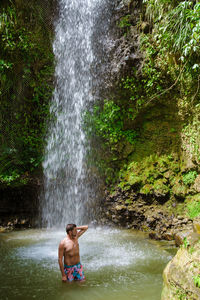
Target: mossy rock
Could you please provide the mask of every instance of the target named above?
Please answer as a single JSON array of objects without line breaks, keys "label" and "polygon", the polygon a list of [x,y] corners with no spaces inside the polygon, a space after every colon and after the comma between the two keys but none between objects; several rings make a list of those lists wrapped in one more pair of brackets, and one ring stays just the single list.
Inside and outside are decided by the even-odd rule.
[{"label": "mossy rock", "polygon": [[150,184],[146,184],[140,189],[140,193],[145,195],[152,194],[153,194],[153,186]]},{"label": "mossy rock", "polygon": [[131,143],[127,142],[123,150],[122,155],[123,158],[127,158],[134,150],[135,149],[135,145],[133,144],[129,144]]},{"label": "mossy rock", "polygon": [[178,182],[172,187],[172,191],[175,197],[180,200],[184,200],[186,196],[188,193],[188,188],[184,185]]},{"label": "mossy rock", "polygon": [[141,176],[138,176],[133,173],[131,174],[129,174],[127,182],[128,182],[128,184],[136,186],[138,186],[142,183],[142,179]]},{"label": "mossy rock", "polygon": [[155,181],[153,187],[155,195],[159,197],[159,196],[163,196],[164,197],[168,195],[170,191],[169,187],[166,184],[166,179],[159,179]]},{"label": "mossy rock", "polygon": [[172,170],[167,170],[163,175],[163,177],[169,180],[169,181],[173,179],[175,175]]},{"label": "mossy rock", "polygon": [[178,300],[182,299],[189,300],[196,300],[200,299],[200,288],[197,284],[197,280],[195,280],[199,277],[200,269],[199,257],[200,255],[200,245],[199,241],[192,246],[181,246],[174,258],[169,262],[164,271],[163,276],[164,281],[162,295],[161,300]]}]

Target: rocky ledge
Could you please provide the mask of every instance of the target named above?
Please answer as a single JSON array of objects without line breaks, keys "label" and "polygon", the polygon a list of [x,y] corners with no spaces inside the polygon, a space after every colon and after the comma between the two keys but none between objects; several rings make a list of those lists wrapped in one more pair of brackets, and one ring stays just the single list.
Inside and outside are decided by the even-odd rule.
[{"label": "rocky ledge", "polygon": [[160,240],[175,240],[178,247],[180,243],[180,237],[182,232],[188,232],[192,231],[193,227],[193,220],[188,217],[171,213],[161,204],[156,201],[149,200],[133,192],[130,196],[130,192],[122,191],[120,188],[112,194],[108,193],[107,194],[104,204],[104,217],[102,221],[105,223],[106,221],[114,223],[116,225],[122,226],[128,228],[132,228],[144,231],[149,233],[149,237],[153,239]]},{"label": "rocky ledge", "polygon": [[0,219],[0,233],[14,230],[15,229],[25,229],[34,227],[35,221],[33,217],[17,216],[11,216],[4,218]]}]

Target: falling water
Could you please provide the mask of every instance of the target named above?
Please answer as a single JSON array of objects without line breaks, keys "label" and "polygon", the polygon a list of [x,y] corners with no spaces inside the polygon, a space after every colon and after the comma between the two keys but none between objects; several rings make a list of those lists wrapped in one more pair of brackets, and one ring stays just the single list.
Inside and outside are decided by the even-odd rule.
[{"label": "falling water", "polygon": [[[106,0],[59,0],[59,16],[55,26],[55,38],[53,46],[56,62],[55,79],[56,77],[56,86],[51,105],[51,112],[55,117],[50,126],[45,155],[45,159],[43,163],[44,173],[44,198],[42,210],[42,217],[43,223],[49,227],[62,225],[70,222],[83,223],[92,218],[92,211],[90,203],[95,190],[88,181],[86,159],[86,151],[87,151],[85,134],[82,128],[82,114],[88,105],[94,100],[93,91],[97,89],[96,83],[98,82],[97,77],[91,70],[95,70],[96,57],[94,52],[95,28],[97,22],[102,26],[101,30],[109,24],[108,18],[106,24],[104,15],[104,24],[101,24],[96,17],[104,12],[106,16]],[[95,38],[101,40],[101,36]]]}]

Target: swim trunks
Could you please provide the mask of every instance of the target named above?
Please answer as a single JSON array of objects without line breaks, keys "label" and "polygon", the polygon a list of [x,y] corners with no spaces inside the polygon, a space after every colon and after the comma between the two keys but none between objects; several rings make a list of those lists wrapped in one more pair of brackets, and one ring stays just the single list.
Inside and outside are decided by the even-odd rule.
[{"label": "swim trunks", "polygon": [[67,281],[71,281],[70,282],[74,280],[81,281],[85,279],[84,273],[83,270],[83,265],[82,267],[81,263],[79,263],[75,265],[64,265],[64,271],[67,277]]}]

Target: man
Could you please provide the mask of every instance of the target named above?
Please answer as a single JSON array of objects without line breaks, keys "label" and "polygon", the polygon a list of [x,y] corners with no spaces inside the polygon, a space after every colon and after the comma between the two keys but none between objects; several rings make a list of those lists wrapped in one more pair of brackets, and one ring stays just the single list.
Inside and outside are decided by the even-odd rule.
[{"label": "man", "polygon": [[[66,227],[67,236],[60,242],[58,252],[58,261],[60,268],[62,276],[62,281],[65,282],[69,281],[70,282],[74,280],[82,281],[86,279],[83,272],[83,268],[80,262],[79,246],[78,242],[78,238],[88,229],[87,225],[78,227],[74,224],[68,224]],[[63,264],[63,256],[64,258],[64,267]]]}]

